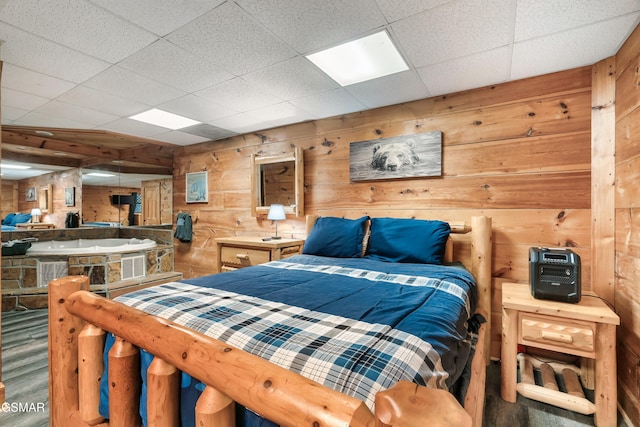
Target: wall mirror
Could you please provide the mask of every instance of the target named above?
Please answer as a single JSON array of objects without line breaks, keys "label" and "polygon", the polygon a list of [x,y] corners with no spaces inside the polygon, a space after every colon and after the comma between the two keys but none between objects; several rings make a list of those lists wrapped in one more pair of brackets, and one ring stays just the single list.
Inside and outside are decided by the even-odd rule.
[{"label": "wall mirror", "polygon": [[53,213],[53,184],[47,184],[49,185],[39,187],[38,202],[41,212],[50,214]]},{"label": "wall mirror", "polygon": [[270,204],[284,204],[286,214],[299,217],[304,215],[304,165],[302,148],[296,147],[294,152],[271,156],[261,156],[251,155],[251,176],[252,216],[267,215]]}]

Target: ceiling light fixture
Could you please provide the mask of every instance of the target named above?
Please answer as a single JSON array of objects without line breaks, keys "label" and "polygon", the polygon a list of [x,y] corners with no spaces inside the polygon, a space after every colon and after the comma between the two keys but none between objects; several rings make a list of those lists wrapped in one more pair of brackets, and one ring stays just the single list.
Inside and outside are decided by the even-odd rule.
[{"label": "ceiling light fixture", "polygon": [[197,121],[178,115],[154,108],[145,112],[130,116],[129,118],[150,124],[175,130],[202,123]]},{"label": "ceiling light fixture", "polygon": [[39,130],[35,130],[34,133],[41,136],[45,136],[50,137],[54,136],[54,133],[47,131]]},{"label": "ceiling light fixture", "polygon": [[112,177],[116,175],[114,174],[104,173],[96,172],[93,172],[85,174],[86,176],[101,177]]},{"label": "ceiling light fixture", "polygon": [[0,166],[0,168],[4,169],[8,169],[21,170],[31,169],[31,166],[22,165],[10,164],[2,163]]},{"label": "ceiling light fixture", "polygon": [[386,31],[381,32],[306,56],[312,62],[342,86],[345,86],[408,70],[408,66],[394,45]]}]

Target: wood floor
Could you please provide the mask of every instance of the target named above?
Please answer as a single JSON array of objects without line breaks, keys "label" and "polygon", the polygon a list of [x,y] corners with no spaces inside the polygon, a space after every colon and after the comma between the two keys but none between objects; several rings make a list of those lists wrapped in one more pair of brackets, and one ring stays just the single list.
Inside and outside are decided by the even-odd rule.
[{"label": "wood floor", "polygon": [[[6,387],[6,399],[9,403],[22,404],[24,410],[13,410],[9,412],[0,411],[0,426],[23,427],[49,426],[47,351],[47,310],[30,310],[2,313],[2,322],[3,380]],[[518,396],[517,402],[513,404],[503,401],[500,397],[500,364],[494,361],[487,369],[487,398],[483,425],[489,427],[498,426],[521,427],[569,427],[594,426],[593,417],[579,414],[537,402]],[[618,425],[622,427],[627,425],[619,418]]]}]

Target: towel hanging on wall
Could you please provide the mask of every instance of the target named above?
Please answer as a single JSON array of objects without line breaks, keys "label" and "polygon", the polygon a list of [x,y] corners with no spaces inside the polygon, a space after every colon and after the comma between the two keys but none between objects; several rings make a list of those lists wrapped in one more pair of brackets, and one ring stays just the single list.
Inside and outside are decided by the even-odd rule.
[{"label": "towel hanging on wall", "polygon": [[179,213],[177,216],[177,222],[174,237],[183,242],[192,242],[192,219],[189,213]]}]

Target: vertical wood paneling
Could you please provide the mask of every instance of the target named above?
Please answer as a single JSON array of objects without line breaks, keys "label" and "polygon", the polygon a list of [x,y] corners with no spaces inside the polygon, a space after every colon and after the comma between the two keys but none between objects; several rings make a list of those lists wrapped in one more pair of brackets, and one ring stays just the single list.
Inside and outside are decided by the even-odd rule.
[{"label": "vertical wood paneling", "polygon": [[618,376],[619,404],[633,425],[640,425],[640,400],[637,381],[640,376],[640,236],[637,230],[640,225],[640,194],[637,186],[640,181],[640,129],[637,124],[640,113],[640,26],[638,26],[616,55],[616,75],[615,98],[616,102],[615,181],[615,296],[615,308],[622,322],[618,330]]},{"label": "vertical wood paneling", "polygon": [[609,301],[613,301],[614,285],[615,244],[614,240],[615,154],[615,58],[611,57],[595,64],[593,68],[592,91],[591,183],[592,231],[591,270],[592,278],[591,283],[594,291]]},{"label": "vertical wood paneling", "polygon": [[[220,141],[181,147],[175,153],[174,182],[174,212],[188,211],[194,219],[193,241],[189,244],[176,242],[175,266],[186,278],[213,273],[212,259],[216,256],[214,238],[235,235],[271,235],[273,222],[251,216],[250,156],[255,153],[274,156],[299,147],[304,148],[305,170],[305,214],[317,214],[391,216],[453,219],[488,214],[493,216],[494,245],[493,278],[527,282],[528,278],[528,248],[532,246],[567,246],[575,249],[585,262],[584,289],[590,289],[591,236],[589,231],[591,211],[591,66],[579,69],[337,117],[283,127]],[[349,174],[349,149],[352,142],[430,131],[443,131],[442,177],[350,182]],[[208,170],[210,191],[208,204],[186,204],[184,200],[184,173]],[[305,237],[304,218],[291,218],[279,222],[279,233],[288,237]],[[493,357],[500,355],[500,328],[492,337]]]},{"label": "vertical wood paneling", "polygon": [[[2,345],[1,322],[1,317],[0,320],[0,405],[4,403],[5,399],[5,387],[2,381]],[[5,206],[4,201],[0,201],[0,205],[2,208],[2,217],[3,219],[5,214],[4,209]],[[0,79],[2,74],[2,68],[3,64],[0,60]],[[1,278],[0,278],[0,297],[2,293]],[[2,144],[2,140],[0,135],[0,154],[1,152]],[[1,123],[0,125],[0,131],[1,129]],[[2,194],[5,194],[3,190]],[[1,189],[4,190],[4,187]],[[1,154],[0,157],[1,160]]]}]

